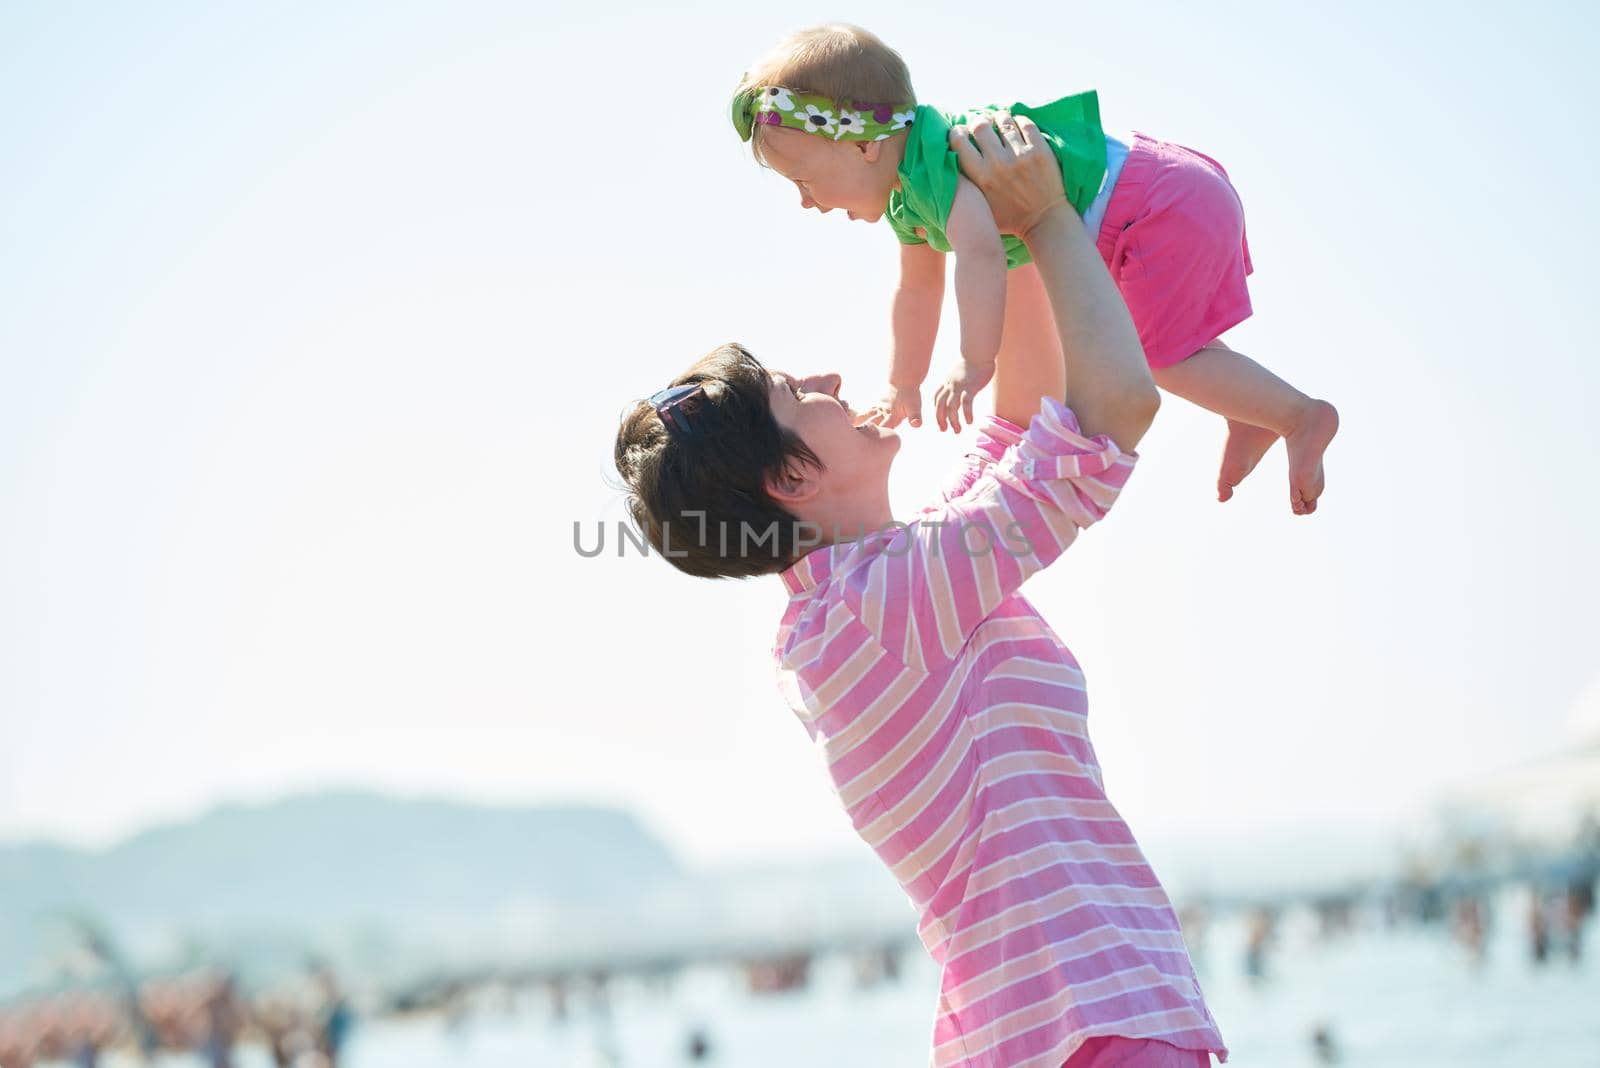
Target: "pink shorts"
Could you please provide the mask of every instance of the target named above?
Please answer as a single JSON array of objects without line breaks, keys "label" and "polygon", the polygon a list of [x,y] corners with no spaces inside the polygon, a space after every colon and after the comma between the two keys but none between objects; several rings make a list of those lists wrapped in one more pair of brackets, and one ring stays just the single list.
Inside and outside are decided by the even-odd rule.
[{"label": "pink shorts", "polygon": [[1097,245],[1130,312],[1151,367],[1161,369],[1181,361],[1251,315],[1252,308],[1245,279],[1253,270],[1246,238],[1242,206],[1222,166],[1199,152],[1136,133],[1108,204]]},{"label": "pink shorts", "polygon": [[1207,1051],[1183,1049],[1158,1040],[1129,1038],[1118,1036],[1103,1036],[1088,1039],[1064,1064],[1062,1068],[1210,1068],[1211,1058]]}]

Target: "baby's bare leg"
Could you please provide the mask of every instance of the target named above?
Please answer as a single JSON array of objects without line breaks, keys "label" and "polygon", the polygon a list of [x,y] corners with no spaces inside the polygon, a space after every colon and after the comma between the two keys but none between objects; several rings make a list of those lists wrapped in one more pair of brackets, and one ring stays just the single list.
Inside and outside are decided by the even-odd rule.
[{"label": "baby's bare leg", "polygon": [[[1063,397],[1065,392],[1065,367],[1048,297],[1035,266],[1030,263],[1008,271],[1005,309],[1001,346],[997,356],[993,383],[995,410],[1000,411],[1038,411],[1043,396]],[[1020,354],[1037,352],[1042,348],[1056,355],[1053,359],[1040,359]],[[1001,398],[1015,398],[1010,404],[1003,403]]]},{"label": "baby's bare leg", "polygon": [[1234,487],[1247,476],[1275,439],[1283,436],[1288,451],[1292,510],[1297,514],[1311,514],[1324,487],[1323,454],[1338,429],[1338,415],[1332,404],[1307,396],[1243,354],[1234,352],[1218,339],[1176,365],[1152,371],[1158,386],[1225,417],[1228,422],[1228,438],[1218,479],[1219,501],[1230,499]]}]

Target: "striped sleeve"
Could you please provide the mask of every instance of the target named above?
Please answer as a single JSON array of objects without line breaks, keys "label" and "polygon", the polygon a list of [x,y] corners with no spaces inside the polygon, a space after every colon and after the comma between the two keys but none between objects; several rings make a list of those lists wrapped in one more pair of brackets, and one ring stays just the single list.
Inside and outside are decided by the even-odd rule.
[{"label": "striped sleeve", "polygon": [[969,491],[983,473],[995,462],[1001,459],[1008,448],[1018,445],[1023,437],[1024,429],[1009,421],[992,415],[985,418],[979,426],[977,438],[973,446],[962,458],[941,487],[939,500],[924,510],[936,509]]},{"label": "striped sleeve", "polygon": [[844,576],[844,596],[853,615],[908,667],[927,669],[955,658],[978,625],[1033,574],[1057,559],[1081,531],[1104,516],[1119,494],[1137,460],[1104,435],[1089,439],[1080,432],[1074,413],[1056,398],[1047,397],[1025,432],[990,463],[979,463],[970,485],[897,530],[871,558]]}]

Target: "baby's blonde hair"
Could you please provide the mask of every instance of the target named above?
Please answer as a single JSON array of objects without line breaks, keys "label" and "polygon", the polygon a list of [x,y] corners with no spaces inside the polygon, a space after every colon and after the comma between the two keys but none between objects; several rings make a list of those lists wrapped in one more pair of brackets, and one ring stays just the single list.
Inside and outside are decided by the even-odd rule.
[{"label": "baby's blonde hair", "polygon": [[[789,35],[744,74],[740,81],[738,91],[760,86],[778,86],[803,92],[824,95],[839,100],[910,106],[916,101],[907,66],[901,56],[870,31],[848,23],[830,23],[799,30]],[[762,126],[756,125],[749,143],[758,162],[766,166],[762,150]]]}]

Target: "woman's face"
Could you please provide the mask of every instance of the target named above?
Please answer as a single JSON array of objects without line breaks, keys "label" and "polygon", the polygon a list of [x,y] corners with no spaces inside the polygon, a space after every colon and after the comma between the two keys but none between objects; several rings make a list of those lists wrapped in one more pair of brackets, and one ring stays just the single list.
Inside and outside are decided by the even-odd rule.
[{"label": "woman's face", "polygon": [[842,377],[833,373],[801,377],[771,371],[770,397],[773,414],[780,425],[799,436],[821,461],[824,470],[817,476],[835,499],[846,499],[883,488],[901,440],[895,431],[872,425],[856,425],[862,417],[838,398]]}]

